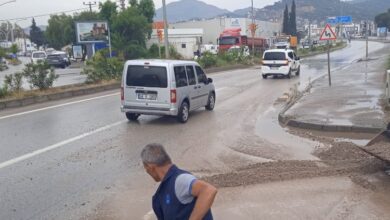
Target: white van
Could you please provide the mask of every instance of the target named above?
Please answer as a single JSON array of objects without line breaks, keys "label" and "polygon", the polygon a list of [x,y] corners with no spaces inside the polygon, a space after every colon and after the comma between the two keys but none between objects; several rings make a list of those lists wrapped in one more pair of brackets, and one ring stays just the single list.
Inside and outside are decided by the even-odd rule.
[{"label": "white van", "polygon": [[300,58],[296,55],[294,50],[288,49],[273,49],[269,50],[266,50],[263,55],[261,70],[262,68],[262,76],[265,80],[269,76],[278,76],[280,75],[285,77],[290,78],[293,72],[295,72],[295,75],[298,76],[300,75]]},{"label": "white van", "polygon": [[197,109],[203,107],[210,111],[214,109],[216,98],[215,88],[212,79],[208,78],[198,63],[191,61],[163,60],[132,60],[126,62],[124,66],[121,89],[121,111],[125,113],[127,118],[131,121],[136,121],[141,114],[148,115],[163,115],[176,116],[180,122],[184,123],[188,121],[189,112]]}]

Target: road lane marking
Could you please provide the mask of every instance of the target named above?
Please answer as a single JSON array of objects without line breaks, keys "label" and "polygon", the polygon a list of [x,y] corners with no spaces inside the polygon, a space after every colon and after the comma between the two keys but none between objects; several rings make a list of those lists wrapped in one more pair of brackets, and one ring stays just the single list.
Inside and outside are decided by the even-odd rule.
[{"label": "road lane marking", "polygon": [[52,145],[32,152],[4,162],[0,163],[0,169],[2,169],[15,164],[34,157],[53,150],[59,148],[63,146],[79,140],[92,135],[114,127],[126,122],[127,122],[127,120],[125,121],[120,121],[100,128],[84,133],[80,135],[63,141]]},{"label": "road lane marking", "polygon": [[[0,116],[0,120],[10,118],[24,115],[42,111],[52,109],[66,106],[70,105],[77,104],[90,101],[104,98],[118,95],[119,96],[121,94],[118,92],[112,94],[95,97],[87,99],[80,100],[78,101],[70,102],[62,104],[51,106],[43,108],[33,110],[19,113],[14,114],[1,117]],[[118,104],[119,102],[119,98],[118,99]]]}]

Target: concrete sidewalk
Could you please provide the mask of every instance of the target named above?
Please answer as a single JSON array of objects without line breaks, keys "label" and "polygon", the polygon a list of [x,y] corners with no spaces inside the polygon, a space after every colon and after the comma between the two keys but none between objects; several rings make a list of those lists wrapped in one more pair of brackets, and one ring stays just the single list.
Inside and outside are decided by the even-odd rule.
[{"label": "concrete sidewalk", "polygon": [[289,126],[307,129],[330,131],[360,132],[375,133],[379,132],[386,127],[386,115],[384,111],[383,101],[385,90],[385,64],[388,58],[389,45],[370,55],[370,61],[359,61],[343,69],[331,73],[332,85],[330,88],[328,81],[328,76],[324,76],[313,82],[309,91],[291,107],[280,114],[279,120],[283,123]]}]

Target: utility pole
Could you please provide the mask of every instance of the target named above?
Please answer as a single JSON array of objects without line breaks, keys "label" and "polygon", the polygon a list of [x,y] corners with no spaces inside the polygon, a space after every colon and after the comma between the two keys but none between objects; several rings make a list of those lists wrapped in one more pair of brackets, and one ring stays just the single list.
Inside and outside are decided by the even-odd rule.
[{"label": "utility pole", "polygon": [[365,21],[365,30],[366,44],[366,61],[368,61],[368,21]]},{"label": "utility pole", "polygon": [[125,10],[125,0],[120,0],[120,6],[122,10]]},{"label": "utility pole", "polygon": [[83,2],[83,5],[89,6],[90,12],[91,14],[92,12],[92,6],[95,6],[96,5],[96,1],[92,2],[87,2],[89,3]]},{"label": "utility pole", "polygon": [[[252,17],[252,21],[253,29],[255,28],[255,24],[254,9],[253,0],[251,0]],[[252,36],[252,56],[254,59],[255,53],[254,45],[254,41],[255,31],[257,30],[253,30],[254,35],[253,33]]]},{"label": "utility pole", "polygon": [[165,53],[166,59],[169,59],[170,55],[169,54],[169,48],[168,31],[168,27],[167,16],[166,5],[166,1],[164,0],[162,0],[163,8],[163,12],[164,28],[164,37]]}]

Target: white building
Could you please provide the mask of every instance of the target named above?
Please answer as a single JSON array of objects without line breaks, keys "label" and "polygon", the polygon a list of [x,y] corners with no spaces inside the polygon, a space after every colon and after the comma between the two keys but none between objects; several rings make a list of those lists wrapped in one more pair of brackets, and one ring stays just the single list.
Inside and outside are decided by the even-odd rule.
[{"label": "white building", "polygon": [[[175,48],[179,54],[180,54],[186,59],[192,59],[194,56],[194,52],[201,48],[200,47],[203,35],[204,34],[203,29],[168,29],[169,44]],[[158,30],[154,29],[150,39],[147,43],[148,48],[153,44],[159,44],[159,40],[157,35],[157,31]],[[160,44],[162,47],[164,44],[164,40]]]},{"label": "white building", "polygon": [[[174,29],[183,28],[195,28],[204,30],[204,36],[201,43],[204,44],[218,44],[217,40],[224,29],[229,28],[241,28],[241,34],[243,35],[252,36],[248,26],[252,23],[252,20],[247,18],[233,18],[221,17],[205,20],[196,20],[177,23],[170,24],[169,27]],[[255,20],[256,25],[257,23],[258,29],[255,35],[257,37],[262,37],[268,39],[275,35],[280,33],[282,27],[280,23],[276,23],[270,22],[265,21]]]},{"label": "white building", "polygon": [[31,39],[25,38],[16,38],[14,43],[18,46],[19,51],[24,52],[22,53],[31,52],[37,50],[36,47],[36,45],[29,40]]}]

